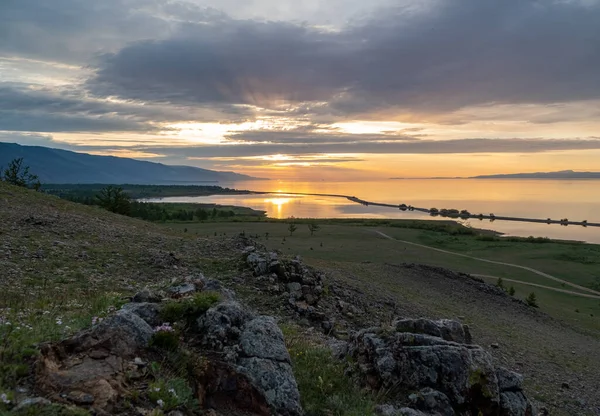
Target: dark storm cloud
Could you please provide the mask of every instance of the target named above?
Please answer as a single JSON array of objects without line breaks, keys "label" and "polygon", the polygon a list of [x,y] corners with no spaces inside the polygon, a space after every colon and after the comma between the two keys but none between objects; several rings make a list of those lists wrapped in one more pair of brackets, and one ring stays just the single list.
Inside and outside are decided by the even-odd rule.
[{"label": "dark storm cloud", "polygon": [[488,153],[538,153],[551,151],[572,150],[591,150],[600,149],[600,138],[574,139],[515,139],[464,139],[433,141],[376,142],[324,143],[296,144],[254,144],[197,146],[191,147],[136,147],[137,150],[169,156],[200,158],[258,156],[277,154],[284,154],[294,156],[323,153],[338,154],[354,153],[375,154],[465,154]]},{"label": "dark storm cloud", "polygon": [[548,103],[600,98],[600,1],[477,0],[436,1],[431,7],[411,11],[401,8],[384,10],[370,18],[338,31],[321,31],[310,27],[278,22],[238,21],[220,17],[217,23],[183,24],[170,39],[136,42],[113,54],[106,55],[88,86],[95,94],[180,103],[242,103],[273,107],[283,103],[315,102],[319,105],[305,107],[306,112],[328,112],[339,115],[394,108],[424,112],[450,111],[466,106],[488,103]]}]

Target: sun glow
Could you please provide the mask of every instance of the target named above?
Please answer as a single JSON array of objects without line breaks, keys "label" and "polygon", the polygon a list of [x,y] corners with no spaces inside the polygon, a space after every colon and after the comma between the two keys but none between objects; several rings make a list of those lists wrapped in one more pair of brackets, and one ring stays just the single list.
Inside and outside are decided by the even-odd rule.
[{"label": "sun glow", "polygon": [[291,200],[291,198],[286,198],[277,197],[273,198],[268,198],[264,200],[265,203],[269,203],[276,206],[276,214],[277,218],[283,218],[283,211],[282,209],[284,205],[288,204]]}]

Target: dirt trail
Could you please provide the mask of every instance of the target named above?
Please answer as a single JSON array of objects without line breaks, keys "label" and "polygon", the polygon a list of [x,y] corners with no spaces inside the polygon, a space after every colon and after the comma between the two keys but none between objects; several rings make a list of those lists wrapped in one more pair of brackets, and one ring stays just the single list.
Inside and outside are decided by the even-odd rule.
[{"label": "dirt trail", "polygon": [[[516,283],[545,289],[574,295],[589,298],[596,299],[600,299],[600,296],[589,294],[572,291],[569,290],[556,288],[534,283],[527,282],[518,280],[506,278],[502,278],[503,281]],[[491,275],[479,274],[470,274],[471,276],[486,279],[492,279],[496,280],[500,277]]]},{"label": "dirt trail", "polygon": [[[376,233],[385,238],[407,244],[440,252],[443,253],[467,258],[488,263],[500,265],[517,268],[529,271],[545,278],[553,280],[583,291],[593,294],[594,295],[582,294],[577,292],[559,289],[541,285],[514,280],[504,279],[505,280],[535,286],[570,294],[579,295],[586,297],[596,298],[600,298],[600,292],[594,290],[556,277],[538,270],[525,266],[509,263],[490,260],[453,252],[424,245],[394,238],[378,230],[372,230]],[[487,275],[479,275],[482,277],[494,277]]]}]

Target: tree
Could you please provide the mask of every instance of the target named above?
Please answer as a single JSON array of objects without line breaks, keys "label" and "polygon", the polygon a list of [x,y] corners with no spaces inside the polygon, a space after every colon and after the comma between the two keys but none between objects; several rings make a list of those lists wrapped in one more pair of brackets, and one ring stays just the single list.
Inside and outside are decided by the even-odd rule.
[{"label": "tree", "polygon": [[290,236],[292,236],[295,231],[297,230],[297,226],[293,223],[290,223],[288,227],[288,231],[290,232]]},{"label": "tree", "polygon": [[515,288],[512,286],[510,286],[509,291],[510,292],[508,292],[510,296],[514,296],[515,294]]},{"label": "tree", "polygon": [[320,228],[321,227],[317,224],[315,223],[311,223],[307,225],[310,232],[311,237],[313,236],[314,232],[317,232]]},{"label": "tree", "polygon": [[501,289],[504,290],[504,287],[503,280],[500,276],[497,281],[496,286]]},{"label": "tree", "polygon": [[109,185],[101,190],[99,194],[95,196],[100,206],[109,211],[123,215],[129,215],[131,210],[131,204],[129,196],[125,193],[121,187],[116,187]]},{"label": "tree", "polygon": [[41,185],[38,176],[30,173],[29,170],[29,166],[23,166],[23,158],[12,159],[7,168],[2,171],[0,170],[0,180],[16,186],[34,189],[34,190],[38,191]]},{"label": "tree", "polygon": [[537,299],[535,293],[533,292],[531,292],[526,299],[526,303],[530,306],[535,307],[539,307],[537,303]]}]

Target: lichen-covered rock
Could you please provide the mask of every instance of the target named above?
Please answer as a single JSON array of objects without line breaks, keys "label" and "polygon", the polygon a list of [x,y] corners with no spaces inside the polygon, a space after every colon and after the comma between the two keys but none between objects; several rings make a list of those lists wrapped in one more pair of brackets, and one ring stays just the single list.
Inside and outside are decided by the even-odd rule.
[{"label": "lichen-covered rock", "polygon": [[435,321],[421,318],[419,319],[404,319],[393,322],[397,332],[406,332],[418,334],[425,334],[441,338],[448,341],[452,341],[465,344],[471,343],[471,337],[468,329],[469,328],[459,322],[445,319]]},{"label": "lichen-covered rock", "polygon": [[300,396],[296,382],[290,364],[262,358],[252,357],[250,358],[241,358],[238,362],[237,368],[239,372],[247,375],[264,394],[269,404],[275,411],[277,415],[293,416],[303,414],[300,402]]},{"label": "lichen-covered rock", "polygon": [[248,322],[244,325],[240,339],[240,343],[243,355],[247,357],[252,357],[263,358],[275,361],[290,363],[290,356],[286,348],[283,335],[274,318],[265,316],[260,316]]},{"label": "lichen-covered rock", "polygon": [[258,253],[252,251],[247,257],[246,261],[252,268],[256,276],[261,276],[268,273],[269,269],[267,259]]},{"label": "lichen-covered rock", "polygon": [[500,394],[501,404],[501,409],[500,416],[537,416],[534,406],[527,399],[521,391],[507,391]]},{"label": "lichen-covered rock", "polygon": [[[349,353],[356,363],[353,368],[366,386],[374,390],[385,389],[400,391],[419,391],[409,396],[413,407],[428,414],[446,415],[463,414],[508,415],[527,415],[532,406],[522,393],[522,379],[516,374],[493,366],[491,356],[481,347],[464,343],[470,341],[461,325],[452,321],[431,321],[421,319],[397,321],[395,327],[402,332],[371,328],[354,333],[349,342]],[[398,400],[406,400],[399,392]],[[453,342],[454,338],[463,342]]]},{"label": "lichen-covered rock", "polygon": [[426,387],[418,392],[410,395],[409,398],[413,407],[420,410],[425,411],[442,416],[454,416],[455,414],[449,399],[446,395],[438,391],[428,387]]},{"label": "lichen-covered rock", "polygon": [[[272,317],[256,316],[248,311],[237,302],[224,302],[209,309],[204,316],[198,319],[198,333],[202,345],[219,354],[229,365],[228,369],[222,367],[218,369],[220,383],[210,385],[213,390],[209,391],[213,395],[219,392],[213,389],[229,389],[233,385],[238,386],[235,390],[242,390],[246,399],[250,397],[256,402],[256,392],[264,399],[275,415],[296,416],[302,414],[298,389],[290,363],[290,357],[285,345],[283,334]],[[248,380],[252,388],[249,388],[244,380]]]},{"label": "lichen-covered rock", "polygon": [[149,303],[129,303],[122,306],[122,310],[133,313],[143,319],[148,324],[153,327],[160,325],[160,308],[159,304],[155,303]]},{"label": "lichen-covered rock", "polygon": [[523,384],[523,376],[520,374],[511,371],[503,367],[499,367],[496,371],[500,392],[511,391],[521,391]]}]

